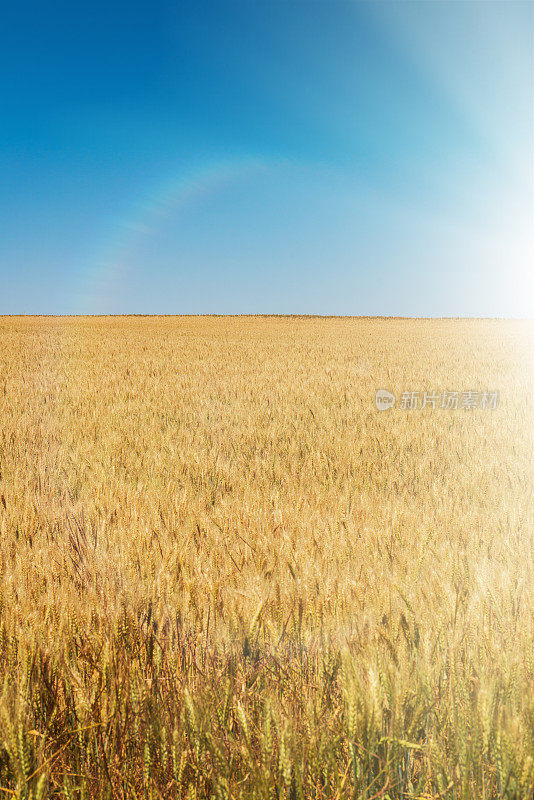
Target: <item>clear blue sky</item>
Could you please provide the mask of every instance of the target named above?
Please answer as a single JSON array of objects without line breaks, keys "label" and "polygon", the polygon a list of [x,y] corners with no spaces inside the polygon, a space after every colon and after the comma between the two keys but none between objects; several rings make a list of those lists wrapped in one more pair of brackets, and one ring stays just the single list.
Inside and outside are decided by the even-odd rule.
[{"label": "clear blue sky", "polygon": [[329,314],[534,316],[534,4],[530,2],[375,2],[276,0],[161,2],[60,0],[51,4],[20,1],[3,5],[0,52],[0,313],[308,313]]}]

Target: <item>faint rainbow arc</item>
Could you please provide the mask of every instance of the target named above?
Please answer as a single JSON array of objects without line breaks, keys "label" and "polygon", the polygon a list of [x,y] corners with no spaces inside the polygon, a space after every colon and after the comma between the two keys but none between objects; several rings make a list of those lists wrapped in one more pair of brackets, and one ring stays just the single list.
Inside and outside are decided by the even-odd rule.
[{"label": "faint rainbow arc", "polygon": [[146,239],[155,234],[162,223],[181,209],[185,209],[194,201],[210,195],[267,168],[267,163],[257,158],[250,157],[231,161],[220,161],[208,164],[185,175],[174,175],[158,183],[144,195],[142,200],[135,201],[121,219],[111,224],[111,228],[102,245],[83,270],[77,288],[78,306],[82,314],[101,313],[106,310],[106,304],[117,291],[119,282],[126,277],[132,259],[136,251]]}]

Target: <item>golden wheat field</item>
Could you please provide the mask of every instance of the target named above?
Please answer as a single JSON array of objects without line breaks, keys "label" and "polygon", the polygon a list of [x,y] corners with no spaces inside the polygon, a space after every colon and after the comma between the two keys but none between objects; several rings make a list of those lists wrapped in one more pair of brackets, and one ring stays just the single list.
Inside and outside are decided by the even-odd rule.
[{"label": "golden wheat field", "polygon": [[[0,788],[5,798],[143,798],[396,800],[401,798],[479,800],[532,798],[534,790],[534,516],[533,512],[534,326],[521,321],[266,317],[56,318],[0,317],[0,627],[1,713]],[[402,408],[402,392],[438,392],[499,391],[496,408]],[[374,393],[382,387],[397,394],[396,407],[378,412]]]}]

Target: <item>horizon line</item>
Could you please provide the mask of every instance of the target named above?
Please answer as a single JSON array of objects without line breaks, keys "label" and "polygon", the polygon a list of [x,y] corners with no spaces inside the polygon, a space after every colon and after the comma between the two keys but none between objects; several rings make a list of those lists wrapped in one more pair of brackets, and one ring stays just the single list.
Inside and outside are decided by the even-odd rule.
[{"label": "horizon line", "polygon": [[315,319],[380,320],[444,320],[501,321],[517,321],[534,322],[534,317],[455,315],[434,315],[430,316],[408,315],[380,315],[316,314],[244,313],[226,314],[206,312],[202,313],[173,313],[153,314],[147,313],[87,314],[17,313],[0,313],[0,318],[46,318],[50,319],[117,318],[186,318],[190,317],[199,318],[236,318]]}]

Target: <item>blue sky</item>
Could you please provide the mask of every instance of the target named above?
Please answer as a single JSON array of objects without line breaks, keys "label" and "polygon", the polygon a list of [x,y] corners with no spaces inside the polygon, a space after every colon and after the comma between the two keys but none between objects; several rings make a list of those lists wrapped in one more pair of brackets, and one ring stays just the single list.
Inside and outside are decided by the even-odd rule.
[{"label": "blue sky", "polygon": [[420,316],[534,316],[534,4],[530,2],[410,2],[357,2],[329,0],[192,0],[188,2],[60,2],[7,4],[2,13],[0,107],[0,313],[293,313]]}]

